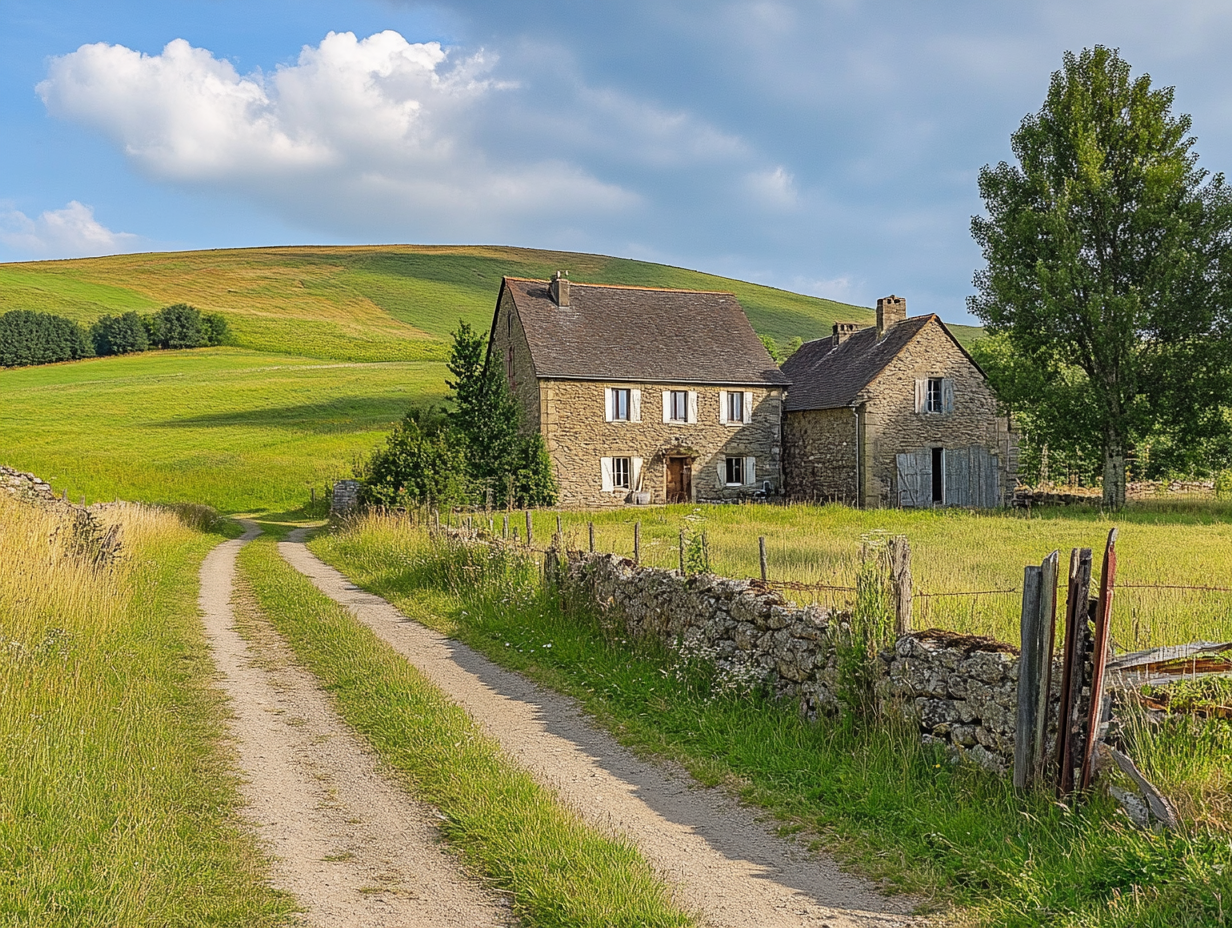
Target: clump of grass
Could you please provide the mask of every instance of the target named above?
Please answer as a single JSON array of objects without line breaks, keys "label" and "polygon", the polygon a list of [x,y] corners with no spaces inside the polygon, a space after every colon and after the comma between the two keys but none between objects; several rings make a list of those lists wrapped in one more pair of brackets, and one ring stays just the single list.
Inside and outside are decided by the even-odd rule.
[{"label": "clump of grass", "polygon": [[169,512],[128,505],[109,507],[100,517],[122,524],[125,544],[121,558],[103,566],[68,545],[57,513],[18,504],[0,495],[0,817],[0,923],[44,926],[238,924],[260,926],[286,923],[293,904],[266,885],[266,863],[238,821],[238,785],[226,754],[219,749],[223,709],[210,681],[212,671],[196,610],[196,572],[202,556],[215,541],[190,529]]},{"label": "clump of grass", "polygon": [[519,595],[482,578],[457,583],[453,572],[471,556],[434,543],[404,520],[369,516],[355,521],[344,533],[316,538],[311,547],[362,586],[394,601],[403,611],[466,642],[498,662],[572,695],[628,745],[681,761],[705,784],[733,783],[745,799],[771,810],[791,830],[801,830],[889,886],[961,907],[957,916],[969,923],[1017,926],[1192,926],[1218,924],[1232,897],[1232,847],[1226,833],[1203,822],[1160,835],[1133,828],[1109,800],[1097,795],[1075,809],[1041,795],[1017,796],[1006,780],[969,765],[953,763],[940,748],[921,744],[915,729],[886,720],[871,726],[852,716],[809,723],[756,687],[733,692],[692,673],[677,673],[677,658],[654,643],[632,641],[591,613],[566,614],[554,594],[538,585],[533,561],[511,569]]},{"label": "clump of grass", "polygon": [[[686,926],[694,921],[671,904],[665,887],[629,842],[599,834],[559,804],[523,770],[506,759],[495,742],[483,735],[473,720],[395,652],[280,558],[271,540],[257,540],[242,550],[239,563],[262,612],[287,639],[295,654],[329,689],[344,719],[370,741],[387,765],[405,778],[416,795],[441,809],[443,836],[462,851],[466,860],[499,888],[510,893],[515,911],[528,924],[545,927]],[[509,591],[522,588],[527,575],[520,571],[504,574],[518,563],[497,553],[490,558],[464,556],[463,546],[454,546],[418,578],[427,586],[453,588],[454,580]]]}]

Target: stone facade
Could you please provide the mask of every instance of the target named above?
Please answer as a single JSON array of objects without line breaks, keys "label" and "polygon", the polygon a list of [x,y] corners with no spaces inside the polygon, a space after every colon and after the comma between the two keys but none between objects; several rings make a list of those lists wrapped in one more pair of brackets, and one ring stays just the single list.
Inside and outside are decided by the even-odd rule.
[{"label": "stone facade", "polygon": [[[569,600],[600,611],[605,617],[633,635],[646,636],[687,654],[706,656],[724,678],[765,683],[780,697],[797,700],[802,713],[809,716],[839,708],[840,691],[837,650],[849,628],[849,614],[812,605],[801,607],[755,581],[732,580],[710,575],[683,577],[676,571],[640,567],[616,555],[569,552],[563,558],[549,551],[546,573]],[[1000,773],[1012,768],[1018,669],[1018,650],[993,640],[931,630],[903,635],[878,659],[875,689],[883,711],[900,712],[917,723],[923,740],[941,743]],[[1059,669],[1054,675],[1054,705],[1058,698]]]},{"label": "stone facade", "polygon": [[[1016,482],[1016,442],[1006,420],[997,415],[997,403],[984,374],[938,323],[925,326],[883,371],[860,394],[858,405],[862,434],[859,496],[861,505],[874,507],[904,505],[898,474],[897,454],[916,454],[936,448],[954,450],[980,447],[996,457],[998,506],[1008,504]],[[916,411],[916,382],[928,378],[941,378],[952,384],[952,411],[938,412]]]},{"label": "stone facade", "polygon": [[807,410],[788,414],[784,417],[783,440],[783,461],[784,483],[791,500],[806,502],[837,502],[856,505],[857,430],[858,420],[851,409],[844,407],[836,409]]},{"label": "stone facade", "polygon": [[[548,379],[537,376],[524,330],[511,297],[505,290],[498,305],[492,329],[490,359],[500,358],[511,390],[519,404],[524,429],[537,429],[543,434],[560,490],[560,505],[575,508],[615,507],[634,502],[639,483],[648,503],[667,502],[669,457],[688,460],[690,501],[731,501],[763,495],[767,485],[771,496],[781,493],[781,429],[784,390],[780,387],[686,383]],[[607,421],[607,389],[622,388],[640,391],[640,421]],[[696,394],[696,422],[664,422],[663,392],[674,390]],[[746,423],[726,424],[721,417],[721,397],[726,390],[743,391],[751,412]],[[631,471],[629,487],[604,490],[603,458],[629,458]],[[742,483],[728,485],[725,467],[728,456],[742,458]]]},{"label": "stone facade", "polygon": [[998,416],[996,400],[984,375],[936,316],[905,318],[905,300],[894,297],[879,301],[878,325],[853,332],[837,323],[832,338],[808,343],[783,368],[792,379],[783,424],[786,488],[790,498],[813,501],[841,501],[864,507],[953,505],[980,508],[1009,505],[1017,480],[1017,442],[1007,419]]}]

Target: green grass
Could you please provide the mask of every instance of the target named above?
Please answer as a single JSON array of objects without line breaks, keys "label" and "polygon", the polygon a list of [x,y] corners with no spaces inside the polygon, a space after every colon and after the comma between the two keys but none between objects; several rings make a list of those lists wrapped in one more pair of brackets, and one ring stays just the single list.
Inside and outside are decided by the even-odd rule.
[{"label": "green grass", "polygon": [[[579,699],[587,710],[633,748],[677,759],[706,784],[727,783],[747,800],[771,810],[787,828],[813,837],[865,872],[940,903],[954,903],[961,923],[1010,926],[1170,927],[1219,925],[1232,900],[1232,848],[1227,829],[1194,825],[1164,836],[1135,830],[1100,797],[1074,811],[1041,796],[1017,797],[1005,781],[972,766],[951,764],[942,751],[921,745],[915,734],[888,724],[865,728],[840,720],[802,721],[793,709],[759,695],[726,696],[705,671],[647,643],[630,642],[586,615],[563,616],[554,596],[544,594],[525,569],[500,558],[470,557],[453,546],[433,547],[403,520],[368,518],[345,532],[315,538],[310,547],[362,586],[389,599],[409,615],[469,644],[498,662]],[[1225,741],[1223,756],[1207,761],[1227,767],[1232,761]]]},{"label": "green grass", "polygon": [[37,473],[76,501],[84,494],[89,501],[123,498],[159,502],[189,501],[208,504],[227,512],[295,509],[307,503],[311,486],[321,495],[326,482],[350,476],[353,461],[379,443],[412,403],[438,401],[444,396],[444,365],[424,362],[357,365],[306,360],[226,348],[153,353],[0,372],[0,462]]},{"label": "green grass", "polygon": [[692,925],[692,920],[669,904],[665,887],[629,843],[597,834],[521,769],[510,763],[464,711],[449,700],[406,661],[280,558],[272,540],[258,540],[243,548],[239,564],[261,612],[288,641],[296,656],[330,691],[343,718],[372,744],[384,762],[402,777],[417,796],[441,809],[443,835],[495,886],[510,893],[515,913],[530,927]]},{"label": "green grass", "polygon": [[487,331],[502,275],[545,279],[557,269],[569,269],[574,281],[733,291],[741,300],[755,329],[785,342],[795,335],[806,340],[829,334],[835,319],[872,323],[872,310],[680,268],[604,256],[493,246],[393,246],[261,248],[137,255],[0,265],[0,312],[19,307],[54,312],[88,323],[103,314],[132,309],[142,311],[181,301],[227,316],[236,346],[336,360],[440,360],[445,340],[461,318]]},{"label": "green grass", "polygon": [[[677,567],[679,530],[689,515],[707,532],[713,570],[728,577],[759,577],[758,536],[766,536],[770,579],[853,587],[863,536],[876,531],[907,535],[913,549],[912,572],[918,593],[1021,590],[1023,566],[1039,563],[1052,549],[1060,549],[1065,564],[1073,547],[1093,547],[1097,577],[1109,527],[1120,526],[1118,590],[1113,611],[1113,639],[1119,648],[1128,650],[1200,640],[1232,641],[1232,593],[1129,588],[1131,584],[1161,584],[1232,588],[1232,504],[1214,501],[1172,504],[1152,501],[1135,504],[1115,518],[1093,509],[1061,508],[1022,513],[1014,511],[974,512],[958,510],[856,510],[842,506],[680,506],[562,513],[567,546],[577,549],[588,545],[586,522],[595,522],[597,549],[632,556],[634,521],[641,521],[643,563],[672,568]],[[1020,592],[974,596],[918,596],[915,600],[915,628],[937,626],[1018,644],[1021,606]],[[534,513],[536,543],[545,545],[555,531],[556,512]],[[813,597],[826,604],[843,606],[853,593],[818,591]],[[811,594],[791,591],[790,596],[807,601]],[[522,513],[517,513],[512,524],[523,527]]]},{"label": "green grass", "polygon": [[16,926],[221,925],[266,926],[289,924],[293,901],[269,889],[267,864],[238,816],[238,784],[230,754],[220,747],[226,706],[211,685],[213,672],[196,610],[197,572],[203,555],[220,538],[189,530],[172,515],[129,506],[108,515],[123,524],[124,559],[101,569],[68,552],[60,519],[0,496],[0,924]]}]

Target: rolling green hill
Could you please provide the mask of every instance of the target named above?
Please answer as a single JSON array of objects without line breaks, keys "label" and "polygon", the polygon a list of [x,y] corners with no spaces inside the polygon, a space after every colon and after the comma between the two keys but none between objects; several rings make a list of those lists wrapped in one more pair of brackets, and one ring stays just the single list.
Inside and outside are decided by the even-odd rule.
[{"label": "rolling green hill", "polygon": [[[829,334],[834,320],[872,323],[872,310],[690,270],[639,261],[593,255],[493,246],[388,246],[262,248],[114,256],[102,258],[0,265],[0,312],[16,308],[50,311],[87,323],[106,313],[128,310],[146,311],[179,301],[226,315],[237,347],[323,359],[354,361],[432,360],[444,358],[444,341],[461,318],[483,330],[489,322],[501,275],[546,278],[557,269],[569,270],[574,281],[732,291],[738,296],[756,330],[784,342],[796,335],[806,340]],[[957,330],[964,341],[970,336],[961,325]]]},{"label": "rolling green hill", "polygon": [[[502,274],[545,279],[556,269],[568,270],[575,281],[734,291],[757,331],[785,342],[794,336],[809,339],[828,334],[835,320],[873,322],[872,310],[678,268],[604,256],[485,246],[366,246],[265,248],[139,255],[0,265],[0,313],[17,308],[50,311],[87,323],[108,312],[147,311],[179,301],[225,315],[232,330],[231,348],[160,352],[0,372],[0,463],[36,472],[75,498],[205,502],[230,512],[298,507],[311,488],[350,473],[355,459],[369,451],[409,405],[443,399],[448,335],[460,318],[486,332]],[[957,328],[960,339],[978,330]]]}]

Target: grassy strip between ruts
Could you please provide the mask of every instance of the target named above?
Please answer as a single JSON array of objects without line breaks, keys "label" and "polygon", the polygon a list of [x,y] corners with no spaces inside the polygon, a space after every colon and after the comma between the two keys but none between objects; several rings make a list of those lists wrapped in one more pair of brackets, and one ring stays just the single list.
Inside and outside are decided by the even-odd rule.
[{"label": "grassy strip between ruts", "polygon": [[211,682],[213,672],[196,607],[198,567],[204,554],[221,539],[189,529],[170,511],[127,505],[110,508],[100,518],[122,526],[123,555],[114,565],[98,566],[62,515],[17,503],[0,493],[0,926],[268,926],[290,924],[294,901],[268,887],[266,862],[237,814],[241,798],[229,753],[219,749],[225,706]]},{"label": "grassy strip between ruts", "polygon": [[1225,830],[1196,825],[1174,833],[1156,834],[1133,829],[1106,799],[1096,797],[1075,812],[1042,796],[1016,796],[1007,782],[970,765],[951,763],[941,750],[921,745],[916,734],[887,724],[864,728],[847,719],[802,721],[791,706],[708,674],[696,664],[646,644],[626,640],[590,616],[564,614],[554,596],[542,591],[534,564],[518,557],[494,558],[434,544],[398,518],[369,517],[343,533],[315,538],[311,548],[362,586],[387,598],[410,616],[468,643],[494,660],[575,697],[627,745],[677,759],[705,783],[730,783],[747,800],[773,811],[792,829],[805,829],[865,871],[903,890],[918,892],[961,907],[954,915],[963,923],[1017,926],[1155,926],[1159,928],[1224,924],[1225,913],[1232,913],[1232,845]]},{"label": "grassy strip between ruts", "polygon": [[342,717],[372,744],[385,763],[403,777],[418,797],[437,806],[444,817],[442,831],[447,840],[461,850],[467,862],[499,888],[511,894],[515,912],[528,926],[657,926],[693,924],[692,919],[671,905],[666,888],[631,844],[593,832],[525,772],[504,758],[495,742],[483,735],[468,714],[450,701],[406,661],[281,559],[271,539],[257,539],[242,550],[239,562],[263,613],[287,640],[300,661],[319,678],[333,696]]}]

